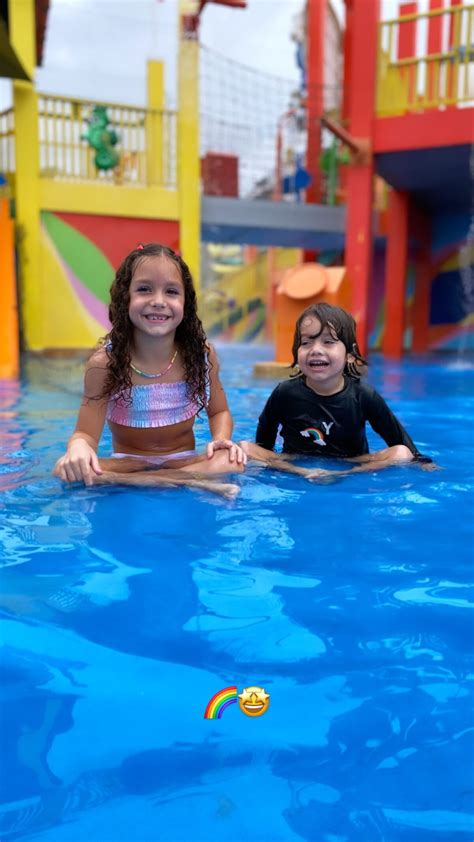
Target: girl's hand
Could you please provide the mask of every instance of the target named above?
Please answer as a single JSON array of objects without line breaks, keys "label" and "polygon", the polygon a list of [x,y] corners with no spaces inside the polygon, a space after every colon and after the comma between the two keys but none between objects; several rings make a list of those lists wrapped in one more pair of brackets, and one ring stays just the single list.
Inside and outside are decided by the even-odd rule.
[{"label": "girl's hand", "polygon": [[214,440],[208,443],[206,450],[208,459],[211,459],[215,451],[222,449],[229,449],[229,462],[236,462],[240,465],[245,465],[247,462],[247,455],[240,446],[228,439],[220,439],[218,440]]},{"label": "girl's hand", "polygon": [[69,446],[66,454],[57,461],[53,471],[53,475],[57,476],[62,480],[66,482],[78,482],[83,481],[86,486],[93,485],[93,474],[99,475],[102,474],[97,454],[93,448],[83,439],[75,439]]}]

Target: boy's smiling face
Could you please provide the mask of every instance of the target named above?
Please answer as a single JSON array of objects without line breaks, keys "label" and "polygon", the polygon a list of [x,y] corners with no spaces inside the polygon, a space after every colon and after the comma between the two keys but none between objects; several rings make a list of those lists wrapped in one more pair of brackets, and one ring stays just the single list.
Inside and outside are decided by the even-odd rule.
[{"label": "boy's smiling face", "polygon": [[341,391],[344,386],[343,373],[347,359],[352,360],[352,355],[348,355],[344,344],[337,336],[334,330],[327,326],[321,329],[321,324],[315,316],[308,316],[301,324],[301,336],[298,351],[298,364],[306,380],[307,385],[319,394],[328,395]]}]

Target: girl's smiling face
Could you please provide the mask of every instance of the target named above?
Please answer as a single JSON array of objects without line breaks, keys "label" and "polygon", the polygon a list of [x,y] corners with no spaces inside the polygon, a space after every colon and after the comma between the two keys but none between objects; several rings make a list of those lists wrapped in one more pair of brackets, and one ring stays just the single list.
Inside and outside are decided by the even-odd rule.
[{"label": "girl's smiling face", "polygon": [[329,395],[341,391],[344,386],[344,379],[343,374],[347,359],[353,355],[348,355],[345,345],[337,336],[334,330],[328,325],[321,329],[321,324],[315,316],[308,316],[301,324],[301,336],[298,351],[298,364],[303,374],[306,378],[307,385],[317,393]]},{"label": "girl's smiling face", "polygon": [[178,267],[173,261],[163,256],[158,257],[145,257],[139,261],[133,274],[130,286],[129,318],[135,328],[149,335],[162,337],[176,331],[183,318],[185,297],[183,281]]}]

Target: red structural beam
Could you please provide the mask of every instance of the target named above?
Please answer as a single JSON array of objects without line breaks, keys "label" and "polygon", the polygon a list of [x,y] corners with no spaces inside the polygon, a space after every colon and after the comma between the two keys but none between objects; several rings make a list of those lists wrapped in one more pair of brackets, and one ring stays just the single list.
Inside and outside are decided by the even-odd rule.
[{"label": "red structural beam", "polygon": [[[352,0],[345,0],[345,26],[343,34],[343,94],[342,101],[341,120],[344,125],[348,125],[350,117],[350,104],[351,94],[352,46],[353,16]],[[339,172],[340,187],[343,196],[347,197],[347,165],[341,165]]]},{"label": "red structural beam", "polygon": [[[345,261],[352,289],[352,312],[357,322],[359,344],[363,354],[367,347],[368,321],[368,310],[372,263],[373,239],[373,177],[374,173],[373,158],[369,155],[365,160],[354,164],[347,169],[347,213]],[[379,17],[379,0],[351,0],[351,32],[347,34],[350,41],[351,65],[348,76],[352,81],[348,106],[350,123],[349,128],[350,136],[358,143],[362,142],[367,148],[372,147],[373,119],[375,100],[375,85],[377,42],[377,29]]]},{"label": "red structural beam", "polygon": [[343,126],[326,116],[321,116],[321,124],[334,134],[337,138],[353,152],[358,153],[362,152],[361,144],[357,142]]},{"label": "red structural beam", "polygon": [[386,298],[385,311],[386,315],[383,339],[383,351],[385,355],[395,358],[401,358],[403,350],[403,340],[405,324],[405,290],[408,248],[408,229],[409,195],[405,192],[391,190],[389,196],[385,294]]},{"label": "red structural beam", "polygon": [[374,121],[374,131],[373,150],[374,154],[395,151],[400,151],[456,145],[469,144],[474,143],[474,108],[459,109],[454,107],[443,110],[434,110],[416,114],[409,114],[398,117],[389,117],[379,118]]},{"label": "red structural beam", "polygon": [[346,23],[343,36],[343,89],[342,112],[342,120],[346,122],[350,117],[350,104],[352,79],[351,75],[352,67],[352,45],[353,15],[352,0],[345,0],[345,17]]},{"label": "red structural beam", "polygon": [[308,0],[306,9],[307,17],[307,108],[308,131],[306,168],[311,177],[312,181],[306,191],[306,203],[320,203],[322,195],[321,186],[320,158],[321,152],[321,137],[320,120],[323,114],[324,68],[325,28],[327,9],[327,0]]}]

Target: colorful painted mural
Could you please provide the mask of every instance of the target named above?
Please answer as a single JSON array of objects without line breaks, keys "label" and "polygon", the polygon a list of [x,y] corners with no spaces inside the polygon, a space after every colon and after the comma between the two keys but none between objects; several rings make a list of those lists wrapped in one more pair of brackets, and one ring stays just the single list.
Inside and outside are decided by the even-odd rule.
[{"label": "colorful painted mural", "polygon": [[[41,212],[40,297],[40,314],[44,348],[92,348],[109,327],[107,312],[110,286],[116,268],[127,253],[140,242],[159,241],[178,249],[179,227],[175,221],[159,221],[68,213]],[[268,265],[268,252],[255,250],[251,255],[244,248],[234,247],[232,253],[214,244],[206,247],[207,259],[200,309],[206,329],[211,337],[232,341],[249,341],[263,339],[265,335]],[[473,279],[474,246],[467,241],[467,219],[451,216],[436,220],[433,232],[433,279],[431,292],[429,346],[433,350],[474,348]],[[384,277],[385,251],[382,247],[374,253],[370,314],[370,349],[381,349],[385,316]],[[415,280],[414,262],[408,265],[405,348],[410,350]],[[277,267],[286,268],[299,262],[300,254],[297,250],[275,249]],[[320,262],[332,263],[336,257],[332,254],[319,256]]]},{"label": "colorful painted mural", "polygon": [[108,314],[109,290],[116,268],[129,251],[141,242],[159,241],[178,249],[179,229],[177,222],[63,213],[41,212],[40,290],[40,317],[43,333],[43,347],[48,348],[91,348],[109,329]]},{"label": "colorful painted mural", "polygon": [[[431,248],[431,263],[432,273],[428,341],[428,350],[461,350],[474,349],[474,240],[469,234],[469,219],[463,214],[447,213],[434,218]],[[385,248],[380,248],[374,253],[369,314],[369,348],[381,351],[385,320]],[[414,294],[416,283],[415,261],[416,251],[412,248],[407,267],[404,349],[408,351],[412,348],[412,331],[414,319]]]},{"label": "colorful painted mural", "polygon": [[433,218],[433,278],[431,292],[429,340],[429,350],[474,350],[474,240],[467,215],[451,213],[446,213]]},{"label": "colorful painted mural", "polygon": [[301,259],[301,251],[297,249],[279,248],[272,249],[271,260],[266,249],[249,248],[236,246],[221,246],[217,244],[205,244],[203,258],[203,288],[200,303],[200,311],[204,326],[210,337],[233,342],[260,341],[266,338],[268,285],[270,276],[298,264]]}]

